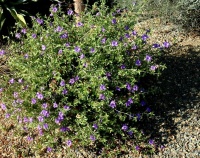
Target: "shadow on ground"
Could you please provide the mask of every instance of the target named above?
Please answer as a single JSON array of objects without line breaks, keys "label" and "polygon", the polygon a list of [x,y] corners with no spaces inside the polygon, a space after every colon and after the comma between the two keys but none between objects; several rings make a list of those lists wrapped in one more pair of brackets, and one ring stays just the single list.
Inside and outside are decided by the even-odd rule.
[{"label": "shadow on ground", "polygon": [[171,136],[175,136],[179,131],[177,129],[177,123],[175,123],[174,118],[181,117],[181,121],[188,119],[189,115],[185,112],[194,108],[200,105],[200,46],[196,47],[188,46],[179,46],[177,45],[172,47],[169,51],[164,54],[160,60],[167,65],[167,69],[163,73],[157,85],[160,87],[161,91],[157,96],[153,98],[154,102],[154,106],[151,107],[155,114],[155,117],[144,124],[143,128],[146,133],[152,136],[152,138],[156,138],[159,143],[164,144],[168,144]]}]

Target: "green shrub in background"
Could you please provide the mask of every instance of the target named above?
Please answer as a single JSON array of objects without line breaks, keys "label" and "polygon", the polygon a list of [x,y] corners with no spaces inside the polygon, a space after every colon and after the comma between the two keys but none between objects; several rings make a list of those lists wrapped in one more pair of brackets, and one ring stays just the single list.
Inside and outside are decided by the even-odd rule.
[{"label": "green shrub in background", "polygon": [[119,5],[123,7],[127,7],[128,8],[133,4],[135,5],[134,10],[135,13],[141,16],[141,14],[146,13],[145,16],[152,17],[158,17],[162,19],[163,23],[170,22],[168,21],[173,22],[181,26],[182,27],[189,29],[195,28],[199,28],[200,18],[200,1],[198,0],[134,0],[136,1],[128,0],[116,0]]},{"label": "green shrub in background", "polygon": [[[82,17],[80,22],[75,23],[74,14],[72,10],[68,10],[68,15],[62,14],[59,7],[55,6],[51,6],[51,15],[45,18],[37,17],[33,18],[33,29],[20,29],[15,33],[15,37],[20,41],[10,43],[10,50],[12,54],[9,61],[9,67],[13,74],[4,87],[0,87],[2,94],[2,99],[1,108],[6,111],[6,118],[16,120],[16,124],[27,139],[32,149],[36,151],[45,148],[49,151],[56,148],[60,144],[75,148],[78,147],[86,147],[104,149],[103,153],[107,150],[114,148],[118,145],[123,146],[128,141],[130,141],[132,150],[137,150],[142,151],[146,146],[152,152],[156,143],[139,130],[138,126],[142,120],[150,118],[153,114],[147,99],[146,95],[153,94],[155,90],[151,85],[143,85],[142,78],[150,76],[158,77],[165,66],[156,62],[156,57],[160,55],[160,50],[169,46],[168,42],[164,41],[160,44],[154,44],[153,47],[148,45],[149,31],[139,34],[133,29],[135,16],[129,12],[121,14],[119,9],[115,10],[109,14],[104,4],[102,3],[97,14],[93,15],[93,10],[87,11]],[[1,55],[7,53],[1,50]]]},{"label": "green shrub in background", "polygon": [[34,16],[39,13],[41,15],[49,14],[49,9],[50,5],[56,2],[58,2],[58,0],[48,0],[50,1],[42,0],[0,0],[0,35],[8,35],[11,31],[15,30],[13,28],[15,25],[15,23],[19,23],[17,24],[21,26],[21,28],[26,28],[31,26],[31,16]]},{"label": "green shrub in background", "polygon": [[17,21],[15,22],[19,22],[19,24],[23,27],[27,27],[27,26],[24,16],[28,14],[28,12],[27,11],[22,9],[22,5],[24,5],[28,3],[36,2],[38,0],[16,0],[18,1],[10,0],[1,0],[0,3],[0,31],[1,31],[6,20],[12,20],[10,19],[11,17]]}]

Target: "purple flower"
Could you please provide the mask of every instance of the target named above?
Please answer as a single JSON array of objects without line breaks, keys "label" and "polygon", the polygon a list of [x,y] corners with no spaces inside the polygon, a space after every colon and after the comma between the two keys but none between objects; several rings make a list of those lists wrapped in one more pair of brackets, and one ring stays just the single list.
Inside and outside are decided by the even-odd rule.
[{"label": "purple flower", "polygon": [[49,117],[49,112],[46,110],[42,110],[40,114],[44,116],[45,117]]},{"label": "purple flower", "polygon": [[17,103],[21,105],[24,101],[21,99],[17,99],[16,102]]},{"label": "purple flower", "polygon": [[18,79],[18,82],[21,83],[23,82],[23,79]]},{"label": "purple flower", "polygon": [[56,118],[55,121],[56,124],[60,124],[61,120],[58,118]]},{"label": "purple flower", "polygon": [[25,54],[24,57],[26,59],[28,59],[28,54]]},{"label": "purple flower", "polygon": [[66,144],[69,148],[72,144],[72,141],[70,140],[69,139],[66,143]]},{"label": "purple flower", "polygon": [[129,98],[127,102],[126,101],[126,106],[130,106],[133,102],[132,98]]},{"label": "purple flower", "polygon": [[13,98],[17,98],[18,96],[18,92],[14,92],[13,96],[15,97]]},{"label": "purple flower", "polygon": [[126,67],[123,63],[120,67],[121,69],[125,69]]},{"label": "purple flower", "polygon": [[39,135],[42,136],[43,134],[43,130],[39,130]]},{"label": "purple flower", "polygon": [[70,47],[70,44],[68,43],[65,44],[66,47]]},{"label": "purple flower", "polygon": [[14,83],[14,79],[12,77],[9,81],[10,84],[13,84]]},{"label": "purple flower", "polygon": [[62,92],[63,95],[66,95],[68,92],[65,88]]},{"label": "purple flower", "polygon": [[93,124],[92,128],[93,127],[96,131],[98,129],[98,125],[97,124]]},{"label": "purple flower", "polygon": [[79,77],[77,75],[75,78],[75,81],[78,81],[79,79]]},{"label": "purple flower", "polygon": [[56,9],[58,8],[54,6],[52,9],[52,12],[56,13],[58,9]]},{"label": "purple flower", "polygon": [[[119,13],[121,12],[121,9],[117,9],[116,12]],[[129,26],[125,26],[125,28],[127,27]]]},{"label": "purple flower", "polygon": [[102,28],[102,32],[105,32],[105,28]]},{"label": "purple flower", "polygon": [[153,48],[160,48],[160,44],[155,43],[155,44],[152,45]]},{"label": "purple flower", "polygon": [[24,34],[26,34],[26,29],[24,28],[20,30],[22,31],[21,32]]},{"label": "purple flower", "polygon": [[116,104],[114,100],[110,102],[110,106],[111,108],[115,108],[116,106]]},{"label": "purple flower", "polygon": [[132,32],[132,35],[137,35],[137,33],[134,29]]},{"label": "purple flower", "polygon": [[43,103],[42,106],[45,110],[48,106],[48,104],[47,103]]},{"label": "purple flower", "polygon": [[56,108],[58,107],[58,104],[57,103],[53,103],[53,107]]},{"label": "purple flower", "polygon": [[125,26],[125,30],[128,30],[129,28],[129,26]]},{"label": "purple flower", "polygon": [[65,86],[65,81],[63,79],[60,83],[60,86],[63,86],[61,87]]},{"label": "purple flower", "polygon": [[70,131],[71,130],[67,127],[61,127],[60,130],[62,132]]},{"label": "purple flower", "polygon": [[133,135],[133,131],[128,131],[128,133],[127,131],[128,135],[132,136]]},{"label": "purple flower", "polygon": [[30,124],[31,123],[33,122],[33,118],[30,117],[29,120]]},{"label": "purple flower", "polygon": [[51,147],[47,147],[46,151],[47,149],[47,152],[52,152],[52,148]]},{"label": "purple flower", "polygon": [[151,110],[148,106],[146,110],[147,112],[151,112]]},{"label": "purple flower", "polygon": [[29,121],[30,120],[26,117],[24,117],[23,120],[24,123],[28,123]]},{"label": "purple flower", "polygon": [[132,45],[132,50],[136,50],[138,48],[135,44],[133,47]]},{"label": "purple flower", "polygon": [[82,59],[86,56],[83,54],[82,54],[80,55],[80,59]]},{"label": "purple flower", "polygon": [[94,135],[90,135],[90,140],[95,141],[96,139]]},{"label": "purple flower", "polygon": [[89,65],[86,63],[84,63],[83,66],[86,67]]},{"label": "purple flower", "polygon": [[42,130],[42,128],[39,124],[37,127],[37,130]]},{"label": "purple flower", "polygon": [[117,22],[115,18],[113,19],[112,20],[112,24],[116,24]]},{"label": "purple flower", "polygon": [[134,85],[132,89],[132,92],[138,91],[139,87],[136,85]]},{"label": "purple flower", "polygon": [[105,85],[101,84],[100,86],[100,90],[103,90],[101,91],[105,90],[106,90],[106,89]]},{"label": "purple flower", "polygon": [[43,20],[38,18],[36,19],[37,23],[41,25],[43,22]]},{"label": "purple flower", "polygon": [[123,37],[121,36],[119,39],[119,41],[123,41]]},{"label": "purple flower", "polygon": [[117,91],[121,91],[120,87],[117,86],[116,89]]},{"label": "purple flower", "polygon": [[106,72],[106,77],[109,79],[111,79],[111,73],[110,72]]},{"label": "purple flower", "polygon": [[140,151],[141,150],[140,146],[137,146],[134,148],[138,151]]},{"label": "purple flower", "polygon": [[46,122],[43,126],[43,127],[46,131],[48,128],[48,124]]},{"label": "purple flower", "polygon": [[68,34],[66,33],[64,33],[60,35],[61,40],[62,39],[64,39],[68,38]]},{"label": "purple flower", "polygon": [[158,66],[152,65],[150,68],[151,71],[155,71],[157,67]]},{"label": "purple flower", "polygon": [[63,112],[60,111],[58,117],[61,121],[62,120],[64,119],[64,115]]},{"label": "purple flower", "polygon": [[99,99],[101,100],[105,100],[105,95],[104,94],[100,94]]},{"label": "purple flower", "polygon": [[66,105],[64,107],[65,110],[70,110],[70,107]]},{"label": "purple flower", "polygon": [[37,101],[34,97],[33,99],[32,97],[31,104],[36,104]]},{"label": "purple flower", "polygon": [[101,41],[102,44],[105,44],[106,40],[106,38],[103,38]]},{"label": "purple flower", "polygon": [[33,138],[29,136],[27,138],[28,141],[33,141]]},{"label": "purple flower", "polygon": [[140,113],[138,113],[137,115],[136,113],[137,119],[139,121],[141,117]]},{"label": "purple flower", "polygon": [[140,105],[141,104],[143,106],[147,105],[146,104],[146,102],[145,101],[141,101]]},{"label": "purple flower", "polygon": [[78,22],[77,25],[79,27],[83,26],[83,23],[82,22]]},{"label": "purple flower", "polygon": [[141,66],[141,62],[138,58],[138,60],[136,60],[135,65],[137,66]]},{"label": "purple flower", "polygon": [[32,38],[36,39],[35,38],[38,36],[36,34],[32,34]]},{"label": "purple flower", "polygon": [[38,99],[42,100],[44,98],[42,94],[38,92],[37,93],[36,95]]},{"label": "purple flower", "polygon": [[43,51],[47,48],[46,47],[45,45],[42,45],[42,49]]},{"label": "purple flower", "polygon": [[72,9],[69,9],[67,12],[68,15],[73,15],[73,13],[74,13]]},{"label": "purple flower", "polygon": [[81,48],[77,46],[76,46],[74,50],[75,50],[75,52],[79,53],[81,50]]},{"label": "purple flower", "polygon": [[41,116],[38,116],[38,120],[39,122],[43,122],[44,120],[45,119]]},{"label": "purple flower", "polygon": [[170,46],[169,42],[165,41],[163,44],[164,49],[165,48],[169,48]]},{"label": "purple flower", "polygon": [[128,129],[128,127],[125,123],[122,127],[123,132],[124,131],[127,131]]},{"label": "purple flower", "polygon": [[118,42],[116,41],[112,41],[111,45],[116,47],[117,45],[118,47]]},{"label": "purple flower", "polygon": [[94,47],[93,49],[92,47],[90,50],[91,53],[94,53],[95,51]]},{"label": "purple flower", "polygon": [[64,50],[60,49],[59,48],[58,54],[62,54],[62,51]]},{"label": "purple flower", "polygon": [[145,60],[148,62],[150,62],[152,59],[153,58],[149,55],[146,55]]},{"label": "purple flower", "polygon": [[64,29],[62,27],[58,26],[55,30],[55,32],[60,32]]},{"label": "purple flower", "polygon": [[20,39],[21,38],[21,34],[20,33],[16,33],[15,37],[18,39]]},{"label": "purple flower", "polygon": [[70,84],[74,84],[75,83],[75,79],[73,78],[69,80],[69,82]]},{"label": "purple flower", "polygon": [[2,56],[6,53],[5,52],[4,50],[0,50],[0,56]]},{"label": "purple flower", "polygon": [[12,114],[6,113],[5,116],[5,118],[9,118],[11,115]]},{"label": "purple flower", "polygon": [[154,140],[150,139],[149,142],[150,145],[154,145]]},{"label": "purple flower", "polygon": [[130,36],[127,32],[125,35],[126,38],[130,38]]},{"label": "purple flower", "polygon": [[131,87],[130,83],[126,83],[126,88],[130,91],[131,91]]},{"label": "purple flower", "polygon": [[148,40],[146,39],[150,37],[147,36],[147,34],[143,34],[141,38],[142,38],[143,42],[144,41]]},{"label": "purple flower", "polygon": [[160,148],[162,150],[166,147],[163,145],[161,145]]}]

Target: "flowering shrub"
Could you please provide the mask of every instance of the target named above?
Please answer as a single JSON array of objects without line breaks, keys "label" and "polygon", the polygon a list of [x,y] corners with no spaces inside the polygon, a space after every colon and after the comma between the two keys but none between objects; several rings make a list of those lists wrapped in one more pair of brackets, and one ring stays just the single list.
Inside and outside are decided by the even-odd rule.
[{"label": "flowering shrub", "polygon": [[67,15],[63,14],[58,8],[52,7],[50,16],[44,19],[39,17],[33,18],[33,29],[21,30],[16,31],[16,38],[20,41],[11,43],[11,48],[12,55],[9,61],[10,69],[13,73],[6,86],[7,88],[1,87],[3,99],[1,104],[1,108],[6,111],[6,116],[16,120],[19,126],[26,134],[27,140],[31,141],[37,137],[41,144],[36,144],[37,148],[42,148],[42,144],[49,151],[58,144],[64,144],[69,147],[85,146],[110,148],[114,147],[121,141],[130,140],[134,140],[133,147],[137,150],[141,149],[140,143],[147,140],[141,137],[143,134],[136,126],[142,119],[153,115],[145,96],[155,90],[149,85],[143,85],[143,78],[149,76],[158,77],[165,66],[156,62],[156,58],[159,54],[159,50],[170,45],[165,41],[163,45],[157,44],[148,47],[149,30],[140,35],[134,28],[134,15],[128,12],[122,13],[118,9],[111,13],[107,13],[107,8],[102,4],[99,9],[98,13],[94,15],[92,10],[84,15],[78,23],[75,22],[75,15],[73,11],[69,9]]}]

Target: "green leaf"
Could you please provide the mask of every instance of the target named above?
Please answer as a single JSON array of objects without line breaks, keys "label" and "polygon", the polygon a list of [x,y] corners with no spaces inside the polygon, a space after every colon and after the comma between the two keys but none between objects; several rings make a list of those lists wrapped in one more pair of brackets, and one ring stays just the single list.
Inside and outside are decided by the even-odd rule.
[{"label": "green leaf", "polygon": [[1,8],[0,13],[0,30],[1,30],[6,19],[3,14],[3,10]]},{"label": "green leaf", "polygon": [[19,14],[17,14],[18,19],[21,21],[23,27],[24,25],[26,28],[26,25],[27,27],[26,22],[23,16],[24,15]]},{"label": "green leaf", "polygon": [[11,1],[13,2],[10,2],[11,5],[17,5],[22,4],[27,2],[27,0],[19,0],[15,2]]},{"label": "green leaf", "polygon": [[0,19],[0,30],[1,30],[6,19],[7,18],[2,18],[4,19]]},{"label": "green leaf", "polygon": [[28,26],[26,24],[26,22],[24,18],[23,15],[17,13],[15,9],[13,8],[11,8],[11,9],[7,7],[6,9],[10,12],[14,19],[20,23],[23,27],[24,27]]}]

